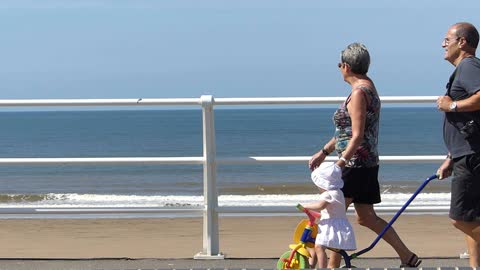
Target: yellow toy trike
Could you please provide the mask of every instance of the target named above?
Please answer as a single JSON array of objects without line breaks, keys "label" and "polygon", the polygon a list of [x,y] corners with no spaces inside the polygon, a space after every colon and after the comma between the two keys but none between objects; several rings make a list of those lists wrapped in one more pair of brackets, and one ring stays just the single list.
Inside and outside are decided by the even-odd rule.
[{"label": "yellow toy trike", "polygon": [[277,269],[301,269],[310,268],[309,265],[308,258],[311,256],[307,248],[314,248],[315,242],[315,238],[318,232],[318,227],[316,223],[315,224],[316,219],[320,217],[320,213],[311,210],[305,209],[302,205],[298,204],[297,208],[308,216],[309,219],[303,219],[297,226],[293,236],[293,240],[295,244],[290,244],[289,246],[291,250],[283,253],[277,263]]}]

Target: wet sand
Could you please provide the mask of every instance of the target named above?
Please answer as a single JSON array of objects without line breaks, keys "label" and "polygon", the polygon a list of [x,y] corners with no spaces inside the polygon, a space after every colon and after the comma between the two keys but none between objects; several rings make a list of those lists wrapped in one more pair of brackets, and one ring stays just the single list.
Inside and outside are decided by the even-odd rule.
[{"label": "wet sand", "polygon": [[[159,219],[16,219],[0,220],[0,237],[1,241],[0,258],[173,258],[191,258],[202,249],[202,218],[161,218]],[[288,245],[292,243],[293,232],[301,217],[219,217],[220,249],[228,258],[276,258],[289,249]],[[410,249],[423,257],[455,257],[465,250],[463,235],[452,227],[446,215],[402,215],[393,226]],[[377,235],[353,223],[353,216],[349,216],[356,232],[358,249],[363,249],[371,244]],[[382,240],[375,248],[361,257],[396,257],[395,251]],[[392,216],[382,216],[388,221]]]}]

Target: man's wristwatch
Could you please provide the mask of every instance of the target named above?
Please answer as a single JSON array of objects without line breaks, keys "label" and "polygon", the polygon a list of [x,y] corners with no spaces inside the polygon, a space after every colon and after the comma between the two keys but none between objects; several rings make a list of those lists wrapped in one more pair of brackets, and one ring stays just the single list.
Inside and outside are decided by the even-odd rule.
[{"label": "man's wristwatch", "polygon": [[456,112],[457,110],[457,104],[454,100],[450,105],[449,107],[449,111],[452,112]]}]

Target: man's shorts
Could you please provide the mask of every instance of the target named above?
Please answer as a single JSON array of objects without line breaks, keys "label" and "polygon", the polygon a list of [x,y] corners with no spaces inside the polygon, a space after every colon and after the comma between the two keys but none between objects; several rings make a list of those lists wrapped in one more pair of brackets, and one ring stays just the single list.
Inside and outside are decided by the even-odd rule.
[{"label": "man's shorts", "polygon": [[342,178],[344,182],[344,187],[342,188],[345,198],[353,198],[353,203],[370,204],[376,204],[381,202],[380,191],[378,177],[379,165],[367,168],[353,168],[345,167],[342,171]]},{"label": "man's shorts", "polygon": [[454,159],[454,169],[453,167],[454,176],[451,183],[451,201],[449,217],[454,220],[470,222],[475,221],[480,221],[480,153],[468,155]]}]

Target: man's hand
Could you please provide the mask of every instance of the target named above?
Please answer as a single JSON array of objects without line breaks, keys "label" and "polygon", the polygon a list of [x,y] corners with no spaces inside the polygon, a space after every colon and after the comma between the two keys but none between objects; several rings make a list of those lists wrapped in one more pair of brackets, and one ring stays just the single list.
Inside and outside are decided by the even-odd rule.
[{"label": "man's hand", "polygon": [[453,101],[452,100],[449,96],[439,96],[437,100],[437,109],[441,111],[448,112],[450,112],[450,106]]},{"label": "man's hand", "polygon": [[441,180],[447,178],[452,175],[453,169],[453,161],[449,158],[447,158],[439,168],[437,171],[437,175],[439,180]]}]

